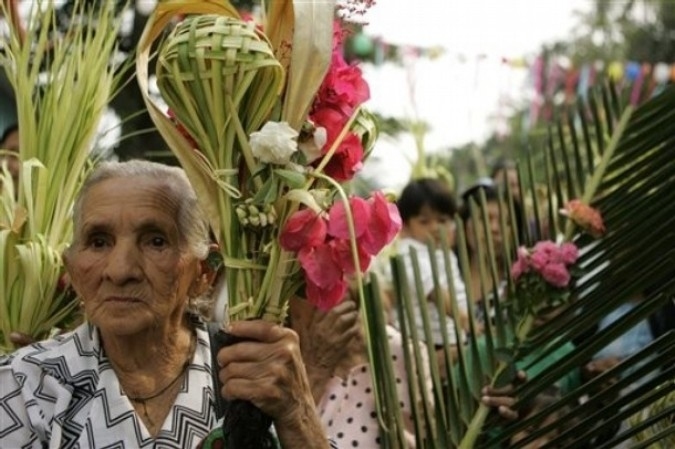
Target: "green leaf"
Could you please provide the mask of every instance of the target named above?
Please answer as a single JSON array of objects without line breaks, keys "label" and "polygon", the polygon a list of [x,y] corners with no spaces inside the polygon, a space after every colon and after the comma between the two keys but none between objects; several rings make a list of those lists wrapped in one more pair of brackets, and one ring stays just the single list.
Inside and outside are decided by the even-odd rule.
[{"label": "green leaf", "polygon": [[296,171],[278,168],[273,171],[277,176],[287,183],[288,186],[293,189],[297,189],[301,188],[305,185],[307,181],[307,177],[303,174]]}]

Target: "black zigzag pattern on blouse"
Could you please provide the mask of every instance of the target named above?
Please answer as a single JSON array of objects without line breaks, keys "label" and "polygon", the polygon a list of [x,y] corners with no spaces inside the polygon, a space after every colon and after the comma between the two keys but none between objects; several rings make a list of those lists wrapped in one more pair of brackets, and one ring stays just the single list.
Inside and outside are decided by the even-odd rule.
[{"label": "black zigzag pattern on blouse", "polygon": [[206,437],[208,433],[203,424],[211,421],[213,411],[211,404],[211,393],[206,387],[202,391],[202,407],[200,411],[190,409],[182,406],[175,406],[174,413],[170,432],[161,431],[160,437],[166,436],[172,441],[178,441],[177,447],[187,447],[195,441],[200,441]]},{"label": "black zigzag pattern on blouse", "polygon": [[0,398],[0,409],[1,407],[8,418],[9,416],[11,423],[5,422],[7,421],[0,422],[0,439],[14,431],[20,428],[22,425],[18,417],[12,408],[10,407],[9,402],[14,398],[20,395],[22,390],[17,389],[8,393],[4,395],[4,397]]}]

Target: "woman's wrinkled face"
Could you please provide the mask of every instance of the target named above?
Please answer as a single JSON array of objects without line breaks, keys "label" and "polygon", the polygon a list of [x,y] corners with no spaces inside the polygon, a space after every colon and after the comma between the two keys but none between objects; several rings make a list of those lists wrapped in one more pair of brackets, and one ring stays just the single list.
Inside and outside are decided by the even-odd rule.
[{"label": "woman's wrinkled face", "polygon": [[454,244],[455,228],[454,221],[452,217],[434,210],[428,205],[424,205],[420,210],[419,214],[409,218],[404,225],[405,234],[409,237],[424,243],[426,243],[431,239],[437,244],[441,244],[441,233],[446,233],[446,238],[449,245]]},{"label": "woman's wrinkled face", "polygon": [[83,301],[87,319],[106,333],[120,335],[131,335],[157,327],[176,325],[181,322],[189,294],[196,284],[201,273],[201,262],[190,253],[177,225],[178,203],[170,194],[165,182],[138,177],[105,180],[93,186],[86,195],[82,204],[80,222],[73,244],[64,257],[74,287]]}]

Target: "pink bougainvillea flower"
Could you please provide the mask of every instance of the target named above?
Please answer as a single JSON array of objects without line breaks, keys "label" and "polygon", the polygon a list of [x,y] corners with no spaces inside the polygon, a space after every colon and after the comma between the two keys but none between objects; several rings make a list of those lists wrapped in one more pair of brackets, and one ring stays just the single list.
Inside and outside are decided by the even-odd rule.
[{"label": "pink bougainvillea flower", "polygon": [[323,154],[329,151],[333,143],[337,138],[348,121],[350,117],[331,107],[320,107],[312,113],[310,118],[316,127],[323,127],[326,131],[326,143],[323,147]]},{"label": "pink bougainvillea flower", "polygon": [[570,218],[576,225],[595,238],[601,237],[606,231],[602,217],[598,210],[588,205],[583,203],[579,200],[571,200],[566,204],[564,209],[560,210],[561,214]]},{"label": "pink bougainvillea flower", "polygon": [[572,243],[566,242],[561,245],[560,250],[561,259],[564,264],[568,265],[572,265],[577,261],[579,253],[576,245]]},{"label": "pink bougainvillea flower", "polygon": [[334,62],[331,66],[317,94],[317,107],[322,107],[329,106],[340,111],[343,114],[349,117],[353,114],[356,107],[368,100],[370,97],[369,86],[363,78],[361,70],[357,66],[338,61],[334,58]]},{"label": "pink bougainvillea flower", "polygon": [[[324,172],[333,178],[338,181],[347,181],[353,178],[356,172],[362,167],[364,155],[363,147],[360,137],[354,133],[348,132],[338,146],[325,167]],[[322,154],[323,155],[330,151],[347,122],[349,117],[332,108],[322,108],[314,113],[311,118],[315,126],[325,128],[326,132],[326,143],[323,147]],[[314,167],[321,163],[323,158],[319,158],[313,162]]]},{"label": "pink bougainvillea flower", "polygon": [[[338,264],[342,269],[346,275],[353,275],[357,270],[354,261],[350,240],[344,239],[332,239],[329,243],[333,248],[333,254]],[[372,259],[371,254],[364,250],[357,240],[357,245],[356,245],[359,262],[359,268],[361,273],[365,272],[368,268]]]},{"label": "pink bougainvillea flower", "polygon": [[348,286],[347,281],[341,280],[327,287],[320,287],[310,281],[306,281],[305,293],[308,301],[319,309],[325,311],[329,310],[341,302],[345,296]]},{"label": "pink bougainvillea flower", "polygon": [[364,153],[361,139],[355,133],[348,133],[328,162],[324,169],[325,174],[338,181],[350,181],[358,171],[362,168]]},{"label": "pink bougainvillea flower", "polygon": [[402,226],[402,221],[397,207],[388,201],[381,192],[375,192],[368,202],[371,207],[370,221],[367,230],[362,239],[359,243],[370,255],[377,255],[398,233]]},{"label": "pink bougainvillea flower", "polygon": [[[348,221],[343,201],[336,201],[329,210],[328,234],[337,238],[346,239],[350,238]],[[358,197],[350,197],[349,202],[354,224],[355,237],[359,238],[366,232],[370,224],[371,208],[365,199]]]},{"label": "pink bougainvillea flower", "polygon": [[565,266],[561,263],[549,263],[542,269],[541,274],[545,281],[554,286],[560,288],[564,288],[568,286],[571,276],[569,272]]},{"label": "pink bougainvillea flower", "polygon": [[314,101],[313,110],[329,107],[339,111],[348,118],[352,115],[356,107],[370,98],[369,86],[363,78],[361,69],[355,65],[347,63],[344,58],[342,44],[346,33],[339,21],[334,21],[333,48],[329,69],[318,91]]},{"label": "pink bougainvillea flower", "polygon": [[319,245],[325,241],[327,232],[327,227],[325,221],[314,211],[310,209],[303,209],[294,213],[287,221],[284,226],[279,237],[279,241],[282,248],[288,251],[298,251],[304,248],[310,248]]},{"label": "pink bougainvillea flower", "polygon": [[305,273],[306,280],[322,288],[327,288],[335,284],[343,278],[344,272],[337,259],[334,252],[334,247],[328,243],[324,243],[312,248],[304,248],[299,251],[298,255],[298,259]]}]

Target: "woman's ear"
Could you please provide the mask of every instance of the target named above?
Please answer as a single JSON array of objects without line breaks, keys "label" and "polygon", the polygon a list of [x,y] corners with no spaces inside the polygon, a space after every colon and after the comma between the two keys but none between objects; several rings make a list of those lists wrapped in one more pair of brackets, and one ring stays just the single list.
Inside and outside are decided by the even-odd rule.
[{"label": "woman's ear", "polygon": [[64,251],[61,256],[64,267],[64,272],[61,276],[67,276],[69,283],[75,291],[78,291],[79,282],[80,278],[79,277],[73,268],[72,262],[71,247],[67,247]]},{"label": "woman's ear", "polygon": [[222,265],[222,260],[218,251],[218,247],[215,243],[209,246],[209,251],[207,257],[203,260],[200,261],[200,273],[198,278],[193,285],[192,292],[191,291],[193,297],[202,295],[207,292],[209,288],[213,285],[215,279]]}]

